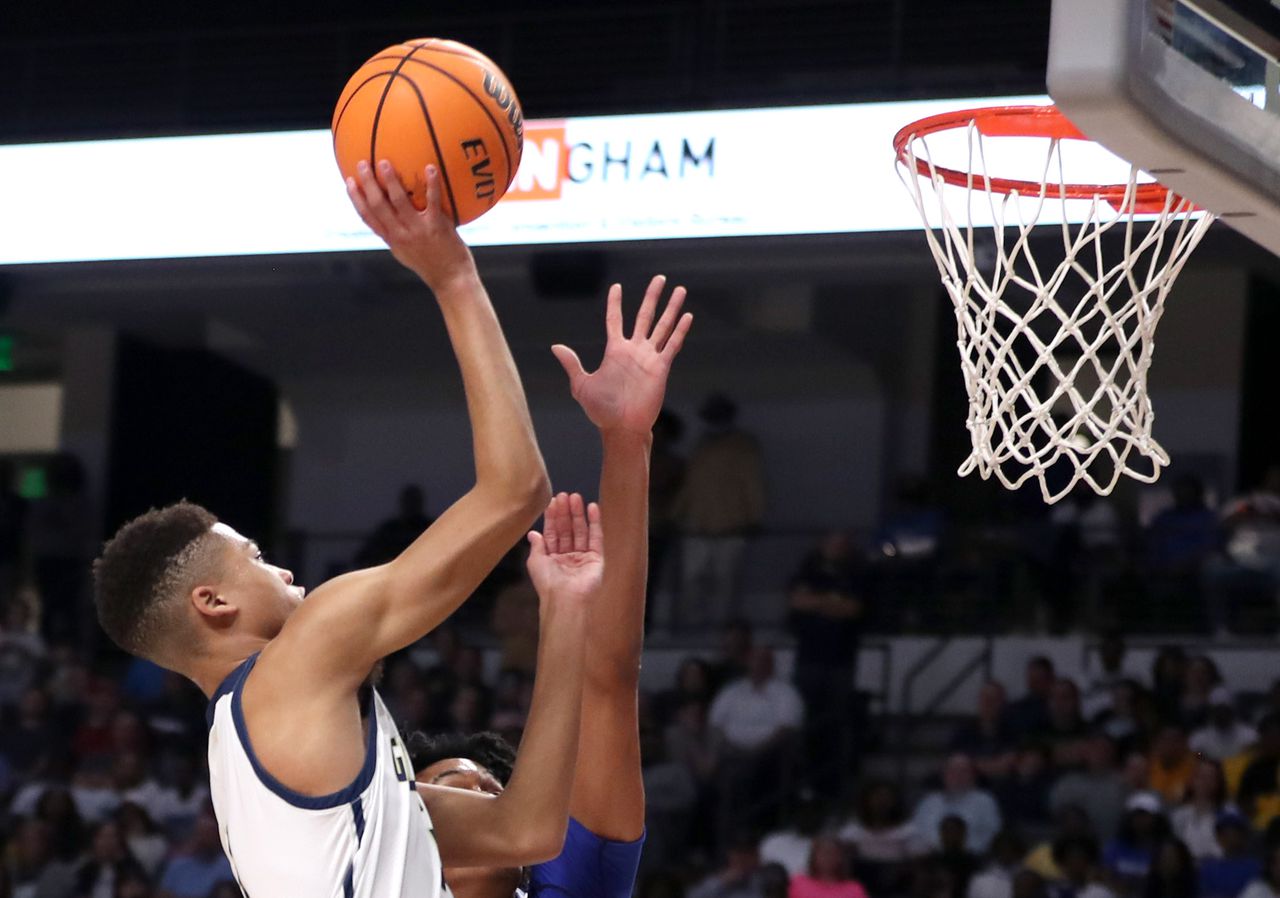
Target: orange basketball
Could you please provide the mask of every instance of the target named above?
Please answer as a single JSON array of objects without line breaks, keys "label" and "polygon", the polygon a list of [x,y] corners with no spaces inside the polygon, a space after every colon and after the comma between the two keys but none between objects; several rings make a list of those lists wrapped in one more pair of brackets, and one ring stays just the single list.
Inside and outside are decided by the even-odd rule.
[{"label": "orange basketball", "polygon": [[336,159],[344,177],[355,177],[358,161],[389,159],[418,209],[425,208],[425,166],[433,163],[440,171],[445,211],[460,225],[478,218],[503,196],[515,176],[523,149],[523,115],[518,99],[502,70],[477,50],[455,41],[428,38],[399,43],[373,56],[351,77],[338,100],[331,125]]}]

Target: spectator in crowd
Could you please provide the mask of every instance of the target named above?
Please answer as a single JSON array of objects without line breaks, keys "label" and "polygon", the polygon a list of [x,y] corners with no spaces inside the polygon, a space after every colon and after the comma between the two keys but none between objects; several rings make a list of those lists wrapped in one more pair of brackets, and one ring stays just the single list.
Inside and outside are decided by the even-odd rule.
[{"label": "spectator in crowd", "polygon": [[490,629],[499,642],[501,654],[499,663],[501,669],[518,671],[529,676],[533,675],[536,663],[539,625],[539,599],[530,579],[522,566],[519,576],[499,590],[494,600],[490,618]]},{"label": "spectator in crowd", "polygon": [[660,735],[652,731],[641,731],[642,780],[646,797],[645,815],[646,842],[639,866],[646,871],[676,865],[689,853],[691,830],[698,798],[698,784],[689,768],[678,759],[670,756]]},{"label": "spectator in crowd", "polygon": [[6,758],[14,773],[21,780],[30,780],[41,775],[58,732],[51,718],[49,698],[44,690],[35,685],[25,691],[18,706],[16,721],[0,730],[0,754]]},{"label": "spectator in crowd", "polygon": [[1159,513],[1151,522],[1144,534],[1144,563],[1147,588],[1161,606],[1163,612],[1197,624],[1203,566],[1218,547],[1219,538],[1217,517],[1205,502],[1203,482],[1192,475],[1183,475],[1173,481],[1174,504]]},{"label": "spectator in crowd", "polygon": [[862,885],[854,878],[849,857],[844,845],[833,835],[820,835],[813,839],[806,870],[791,877],[789,898],[867,898],[867,894]]},{"label": "spectator in crowd", "polygon": [[737,611],[740,567],[749,536],[759,529],[764,519],[765,489],[761,454],[757,438],[736,426],[737,405],[725,395],[713,394],[702,404],[699,414],[707,429],[690,457],[682,487],[674,503],[674,514],[683,535],[682,558],[681,609],[690,612],[709,611],[710,622],[718,625]]},{"label": "spectator in crowd", "polygon": [[1087,765],[1081,770],[1068,772],[1059,779],[1050,792],[1049,801],[1050,810],[1056,816],[1061,809],[1070,805],[1082,807],[1088,815],[1094,832],[1102,840],[1110,840],[1118,830],[1130,789],[1117,767],[1117,750],[1115,742],[1104,733],[1095,733],[1086,743],[1085,760]]},{"label": "spectator in crowd", "polygon": [[117,810],[115,819],[125,840],[129,852],[139,864],[148,879],[155,877],[169,850],[169,842],[159,830],[155,823],[142,806],[127,800]]},{"label": "spectator in crowd", "polygon": [[1188,661],[1180,705],[1181,721],[1189,730],[1200,727],[1207,721],[1211,707],[1213,692],[1222,687],[1222,678],[1215,662],[1207,655],[1196,655]]},{"label": "spectator in crowd", "polygon": [[1126,666],[1127,646],[1121,631],[1112,629],[1103,636],[1099,644],[1096,663],[1091,656],[1082,691],[1082,712],[1086,720],[1093,721],[1111,709],[1114,688],[1131,675]]},{"label": "spectator in crowd", "polygon": [[1152,663],[1152,685],[1151,692],[1160,716],[1166,720],[1180,720],[1182,712],[1182,699],[1185,688],[1187,669],[1189,663],[1186,652],[1182,647],[1174,645],[1164,645],[1158,651]]},{"label": "spectator in crowd", "polygon": [[1224,686],[1218,686],[1211,691],[1208,700],[1208,717],[1203,725],[1192,733],[1189,744],[1192,751],[1219,762],[1239,754],[1253,745],[1259,736],[1255,728],[1238,719],[1231,693]]},{"label": "spectator in crowd", "polygon": [[191,836],[186,846],[172,857],[165,869],[159,884],[160,898],[205,898],[221,881],[234,881],[232,869],[222,850],[217,823],[210,808],[196,819]]},{"label": "spectator in crowd", "polygon": [[724,741],[723,734],[708,722],[708,707],[700,701],[690,700],[680,706],[664,733],[667,757],[671,760],[685,766],[702,793],[710,788],[722,754]]},{"label": "spectator in crowd", "polygon": [[789,876],[793,878],[804,874],[810,870],[815,841],[825,821],[825,807],[812,790],[803,789],[797,797],[796,804],[790,815],[790,824],[766,835],[761,842],[759,850],[761,863],[778,863],[787,869]]},{"label": "spectator in crowd", "polygon": [[1216,831],[1219,818],[1227,807],[1226,785],[1221,765],[1212,759],[1205,757],[1199,760],[1190,784],[1188,801],[1173,810],[1170,819],[1173,832],[1187,847],[1193,857],[1198,861],[1210,857],[1220,856],[1221,852]]},{"label": "spectator in crowd", "polygon": [[764,826],[786,792],[795,761],[795,739],[803,721],[803,704],[799,694],[790,683],[775,676],[773,650],[758,645],[752,652],[749,674],[725,686],[712,703],[709,721],[723,736],[724,750],[719,774],[721,818],[719,832],[726,833],[744,821],[744,815],[754,815],[755,819],[746,818],[748,824]]},{"label": "spectator in crowd", "polygon": [[1263,865],[1259,876],[1251,882],[1241,894],[1239,898],[1280,898],[1280,842],[1274,842],[1266,848]]},{"label": "spectator in crowd", "polygon": [[709,678],[712,689],[717,692],[729,683],[747,675],[751,665],[751,660],[754,649],[754,637],[751,624],[743,618],[734,618],[727,622],[722,632],[721,652],[708,665]]},{"label": "spectator in crowd", "polygon": [[378,524],[369,535],[355,555],[354,563],[357,568],[371,567],[391,561],[399,555],[425,531],[435,520],[425,512],[425,493],[421,486],[414,484],[405,484],[399,491],[396,514]]},{"label": "spectator in crowd", "polygon": [[1072,768],[1083,766],[1086,752],[1085,744],[1089,729],[1082,715],[1079,689],[1073,680],[1059,677],[1055,679],[1050,691],[1048,705],[1048,717],[1044,730],[1036,736],[1051,746],[1054,764],[1063,768]]},{"label": "spectator in crowd", "polygon": [[942,874],[944,894],[949,898],[966,898],[970,883],[980,866],[979,853],[971,849],[972,840],[969,835],[969,828],[964,818],[955,814],[948,814],[939,821],[937,833],[937,848],[929,858]]},{"label": "spectator in crowd", "polygon": [[1017,742],[1006,712],[1006,694],[1002,683],[992,680],[983,684],[979,691],[977,713],[975,717],[962,723],[951,738],[949,749],[953,753],[966,754],[973,758],[980,775],[989,779],[999,779],[1008,776],[1013,769],[1016,758],[1015,746]]},{"label": "spectator in crowd", "polygon": [[1111,692],[1112,698],[1109,706],[1095,721],[1095,725],[1116,742],[1123,757],[1136,749],[1146,736],[1146,730],[1155,715],[1154,703],[1150,695],[1136,680],[1125,678],[1113,685]]},{"label": "spectator in crowd", "polygon": [[656,629],[670,630],[673,618],[678,614],[678,596],[676,590],[668,588],[666,564],[677,530],[675,503],[683,484],[686,470],[686,460],[675,448],[684,433],[684,422],[677,414],[664,408],[654,423],[650,465],[649,498],[649,573],[646,610]]},{"label": "spectator in crowd", "polygon": [[1145,791],[1135,793],[1126,801],[1126,812],[1116,837],[1106,844],[1103,857],[1103,864],[1109,875],[1114,889],[1121,895],[1139,895],[1151,869],[1157,847],[1169,836],[1169,828],[1162,801],[1158,793]]},{"label": "spectator in crowd", "polygon": [[739,831],[728,844],[726,865],[706,877],[689,891],[688,898],[763,898],[763,887],[757,840],[750,831]]},{"label": "spectator in crowd", "polygon": [[696,657],[688,657],[681,661],[677,669],[674,688],[666,690],[655,696],[655,707],[659,720],[665,723],[670,722],[681,707],[690,702],[696,702],[708,707],[714,697],[709,666],[703,659]]},{"label": "spectator in crowd", "polygon": [[1159,793],[1167,805],[1175,805],[1181,802],[1186,795],[1196,764],[1196,757],[1189,747],[1187,732],[1180,724],[1168,723],[1159,732],[1152,748],[1149,767],[1149,788]]},{"label": "spectator in crowd", "polygon": [[955,816],[966,822],[967,849],[976,855],[984,854],[1003,823],[999,807],[991,793],[977,786],[975,769],[971,758],[956,753],[947,759],[942,774],[943,788],[926,794],[917,806],[913,819],[916,829],[931,847],[938,848],[941,824],[944,818]]},{"label": "spectator in crowd", "polygon": [[1055,575],[1048,583],[1049,631],[1055,633],[1067,632],[1076,622],[1076,613],[1081,597],[1091,605],[1095,602],[1099,578],[1116,566],[1121,556],[1121,531],[1119,515],[1112,500],[1098,495],[1081,482],[1068,497],[1054,506],[1049,517],[1053,530],[1052,558]]},{"label": "spectator in crowd", "polygon": [[1220,849],[1220,856],[1203,858],[1200,863],[1199,898],[1236,898],[1262,871],[1261,862],[1249,853],[1250,828],[1247,819],[1234,808],[1227,808],[1220,813],[1216,825],[1216,834]]},{"label": "spectator in crowd", "polygon": [[1258,729],[1259,737],[1241,776],[1237,793],[1237,803],[1242,811],[1252,820],[1255,828],[1262,830],[1280,813],[1280,714],[1271,714],[1261,720]]},{"label": "spectator in crowd", "polygon": [[23,818],[18,822],[12,838],[7,863],[15,898],[40,898],[72,895],[76,882],[76,853],[62,853],[55,850],[53,827],[48,822],[37,818]]},{"label": "spectator in crowd", "polygon": [[872,895],[899,893],[907,882],[907,863],[927,850],[925,842],[912,821],[906,818],[901,795],[896,786],[886,780],[872,780],[864,785],[858,799],[856,815],[838,830],[838,836],[855,850],[857,876],[868,886]]},{"label": "spectator in crowd", "polygon": [[1034,742],[1027,745],[1017,752],[1014,769],[1008,777],[993,783],[992,788],[1000,807],[1003,819],[1034,828],[1047,826],[1050,818],[1049,794],[1057,776],[1053,764],[1051,750],[1045,743]]},{"label": "spectator in crowd", "polygon": [[849,764],[848,757],[852,750],[853,696],[859,643],[865,611],[865,590],[852,540],[845,532],[831,531],[822,538],[818,547],[805,558],[789,586],[789,626],[796,640],[793,680],[805,703],[807,754],[814,778],[834,776]]},{"label": "spectator in crowd", "polygon": [[1210,559],[1205,568],[1207,609],[1215,634],[1224,635],[1230,631],[1232,611],[1241,592],[1263,596],[1273,601],[1280,583],[1280,464],[1268,467],[1256,491],[1234,498],[1224,506],[1221,525],[1224,536],[1223,555]]},{"label": "spectator in crowd", "polygon": [[989,862],[970,881],[967,892],[967,898],[1012,898],[1014,877],[1022,868],[1022,862],[1027,850],[1024,842],[1016,830],[1004,829],[997,834],[992,843]]},{"label": "spectator in crowd", "polygon": [[92,834],[89,856],[76,868],[74,894],[88,898],[110,898],[114,896],[118,883],[127,876],[147,878],[141,866],[129,851],[118,824],[113,821],[106,821],[97,825]]},{"label": "spectator in crowd", "polygon": [[1008,706],[1007,715],[1008,724],[1015,738],[1020,739],[1042,732],[1048,726],[1050,697],[1056,677],[1053,662],[1045,656],[1035,656],[1027,662],[1025,676],[1026,693]]},{"label": "spectator in crowd", "polygon": [[1198,888],[1195,864],[1185,844],[1175,838],[1170,837],[1162,840],[1154,851],[1153,861],[1142,892],[1142,898],[1197,898],[1201,894]]},{"label": "spectator in crowd", "polygon": [[1090,836],[1085,835],[1063,836],[1053,845],[1053,856],[1060,873],[1049,889],[1050,898],[1114,898],[1114,893],[1101,882],[1100,856],[1097,841]]},{"label": "spectator in crowd", "polygon": [[0,602],[0,672],[0,709],[17,703],[22,695],[35,684],[37,674],[46,657],[47,649],[42,637],[35,626],[32,604],[25,593],[15,592],[7,603]]}]

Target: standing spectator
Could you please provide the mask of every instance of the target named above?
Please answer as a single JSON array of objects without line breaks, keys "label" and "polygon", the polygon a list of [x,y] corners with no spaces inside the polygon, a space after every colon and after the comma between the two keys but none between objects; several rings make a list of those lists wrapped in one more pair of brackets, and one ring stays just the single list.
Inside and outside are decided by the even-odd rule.
[{"label": "standing spectator", "polygon": [[917,806],[913,819],[916,829],[932,847],[939,847],[940,826],[945,817],[956,816],[966,823],[968,850],[976,854],[984,853],[1001,826],[1002,820],[998,805],[990,793],[976,786],[976,777],[972,759],[965,755],[956,754],[947,759],[942,773],[943,789],[927,793]]},{"label": "standing spectator", "polygon": [[1041,732],[1046,728],[1049,718],[1049,701],[1055,679],[1055,670],[1052,661],[1044,656],[1035,656],[1027,662],[1025,676],[1026,694],[1008,706],[1007,717],[1014,736],[1019,739]]},{"label": "standing spectator", "polygon": [[1117,766],[1117,752],[1115,742],[1100,732],[1087,741],[1085,769],[1068,773],[1061,777],[1051,790],[1049,800],[1051,812],[1056,816],[1063,808],[1073,805],[1082,807],[1088,815],[1095,833],[1103,840],[1110,840],[1116,833],[1123,814],[1129,787]]},{"label": "standing spectator", "polygon": [[1175,838],[1166,838],[1158,845],[1142,894],[1142,898],[1197,898],[1201,893],[1197,886],[1196,867],[1185,844]]},{"label": "standing spectator", "polygon": [[79,461],[71,455],[59,455],[50,463],[48,471],[48,495],[31,503],[26,526],[27,550],[32,562],[37,588],[43,605],[41,618],[43,635],[48,642],[72,643],[83,647],[88,644],[90,621],[95,619],[89,601],[87,576],[94,551],[93,516],[86,490],[85,472]]},{"label": "standing spectator", "polygon": [[840,771],[849,768],[852,749],[853,698],[859,641],[865,609],[865,593],[852,540],[845,533],[834,531],[825,535],[817,549],[806,557],[791,582],[789,596],[789,626],[796,639],[794,681],[805,703],[807,756],[816,779],[838,778]]},{"label": "standing spectator", "polygon": [[789,898],[867,898],[867,893],[853,876],[849,857],[843,845],[832,835],[821,835],[813,840],[806,872],[793,875],[790,883]]},{"label": "standing spectator", "polygon": [[359,568],[371,567],[393,560],[422,534],[435,520],[425,512],[425,494],[421,486],[414,484],[406,484],[401,488],[398,498],[398,509],[396,514],[377,525],[357,552],[354,559],[355,566]]},{"label": "standing spectator", "polygon": [[176,853],[165,868],[159,887],[160,898],[205,898],[219,882],[234,880],[233,871],[222,850],[217,822],[210,810],[206,810],[196,820],[192,834],[185,848]]},{"label": "standing spectator", "polygon": [[1219,762],[1239,754],[1257,742],[1258,732],[1252,727],[1238,719],[1231,694],[1224,686],[1218,686],[1210,692],[1208,718],[1204,725],[1192,733],[1189,744],[1192,751]]},{"label": "standing spectator", "polygon": [[1202,859],[1200,867],[1200,898],[1237,898],[1250,882],[1262,872],[1261,862],[1249,853],[1250,828],[1247,819],[1234,809],[1227,809],[1220,813],[1217,821],[1216,832],[1221,852],[1220,856]]},{"label": "standing spectator", "polygon": [[1196,764],[1196,757],[1189,748],[1186,730],[1182,726],[1170,723],[1162,727],[1153,745],[1149,768],[1149,788],[1159,793],[1168,805],[1175,805],[1181,802],[1186,795]]},{"label": "standing spectator", "polygon": [[720,832],[724,834],[743,822],[743,815],[753,811],[761,819],[744,821],[760,825],[776,808],[780,793],[784,794],[795,760],[795,737],[803,721],[803,704],[799,694],[791,684],[775,676],[773,649],[761,646],[752,650],[749,675],[724,687],[711,705],[709,721],[724,737],[724,753],[720,771]]},{"label": "standing spectator", "polygon": [[1249,884],[1239,898],[1280,898],[1280,841],[1268,846],[1264,858],[1264,864],[1259,877]]},{"label": "standing spectator", "polygon": [[1139,895],[1151,869],[1157,847],[1168,837],[1169,828],[1160,797],[1157,793],[1146,791],[1132,794],[1126,802],[1126,813],[1121,823],[1117,836],[1108,843],[1104,851],[1103,863],[1120,895]]},{"label": "standing spectator", "polygon": [[1221,851],[1216,832],[1218,820],[1226,805],[1226,787],[1221,765],[1211,759],[1203,758],[1198,763],[1190,785],[1188,801],[1173,811],[1170,820],[1174,834],[1183,842],[1196,860],[1221,856]]},{"label": "standing spectator", "polygon": [[711,623],[719,624],[736,611],[739,570],[749,535],[759,529],[764,517],[765,491],[761,454],[756,438],[735,426],[738,407],[727,397],[718,393],[709,397],[698,413],[708,429],[690,457],[684,482],[673,508],[683,536],[682,609],[709,609]]},{"label": "standing spectator", "polygon": [[997,681],[991,680],[983,684],[979,692],[976,717],[961,724],[950,740],[949,749],[952,753],[959,753],[971,756],[980,775],[989,779],[1000,779],[1010,775],[1016,760],[1016,740],[1006,712],[1006,694],[1003,685]]},{"label": "standing spectator", "polygon": [[1022,867],[1022,862],[1027,850],[1024,842],[1015,830],[1005,829],[997,834],[992,844],[990,862],[970,881],[966,898],[1012,898],[1014,877]]},{"label": "standing spectator", "polygon": [[686,470],[686,460],[675,449],[683,434],[684,422],[677,414],[664,408],[654,423],[650,467],[649,494],[649,573],[646,609],[656,629],[669,630],[678,608],[678,597],[667,581],[666,563],[677,529],[675,503],[683,484]]}]

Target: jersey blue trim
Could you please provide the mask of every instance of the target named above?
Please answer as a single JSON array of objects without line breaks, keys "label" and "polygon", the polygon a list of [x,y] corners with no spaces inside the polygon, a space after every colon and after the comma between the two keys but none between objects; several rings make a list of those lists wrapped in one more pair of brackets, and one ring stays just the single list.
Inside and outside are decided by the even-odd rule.
[{"label": "jersey blue trim", "polygon": [[244,684],[257,659],[256,653],[238,667],[220,686],[211,702],[208,716],[211,721],[216,702],[230,692],[233,724],[242,746],[260,782],[272,792],[292,806],[308,810],[324,810],[352,803],[366,790],[375,772],[377,756],[376,745],[378,730],[375,711],[369,715],[365,758],[361,769],[351,784],[339,791],[324,796],[306,796],[283,785],[261,764],[252,747],[242,709],[242,693]]},{"label": "jersey blue trim", "polygon": [[[356,849],[357,853],[362,840],[365,827],[362,799],[358,797],[350,803],[356,834]],[[344,898],[351,898],[354,894],[354,870],[355,856],[354,853],[344,876]]]}]

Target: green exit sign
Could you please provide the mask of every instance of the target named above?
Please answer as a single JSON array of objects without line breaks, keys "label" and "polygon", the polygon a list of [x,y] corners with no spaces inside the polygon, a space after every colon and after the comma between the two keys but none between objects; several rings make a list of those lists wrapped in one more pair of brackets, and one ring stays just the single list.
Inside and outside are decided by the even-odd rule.
[{"label": "green exit sign", "polygon": [[0,335],[0,373],[5,372],[10,372],[14,370],[14,363],[13,359],[15,342],[15,337],[7,335]]}]

